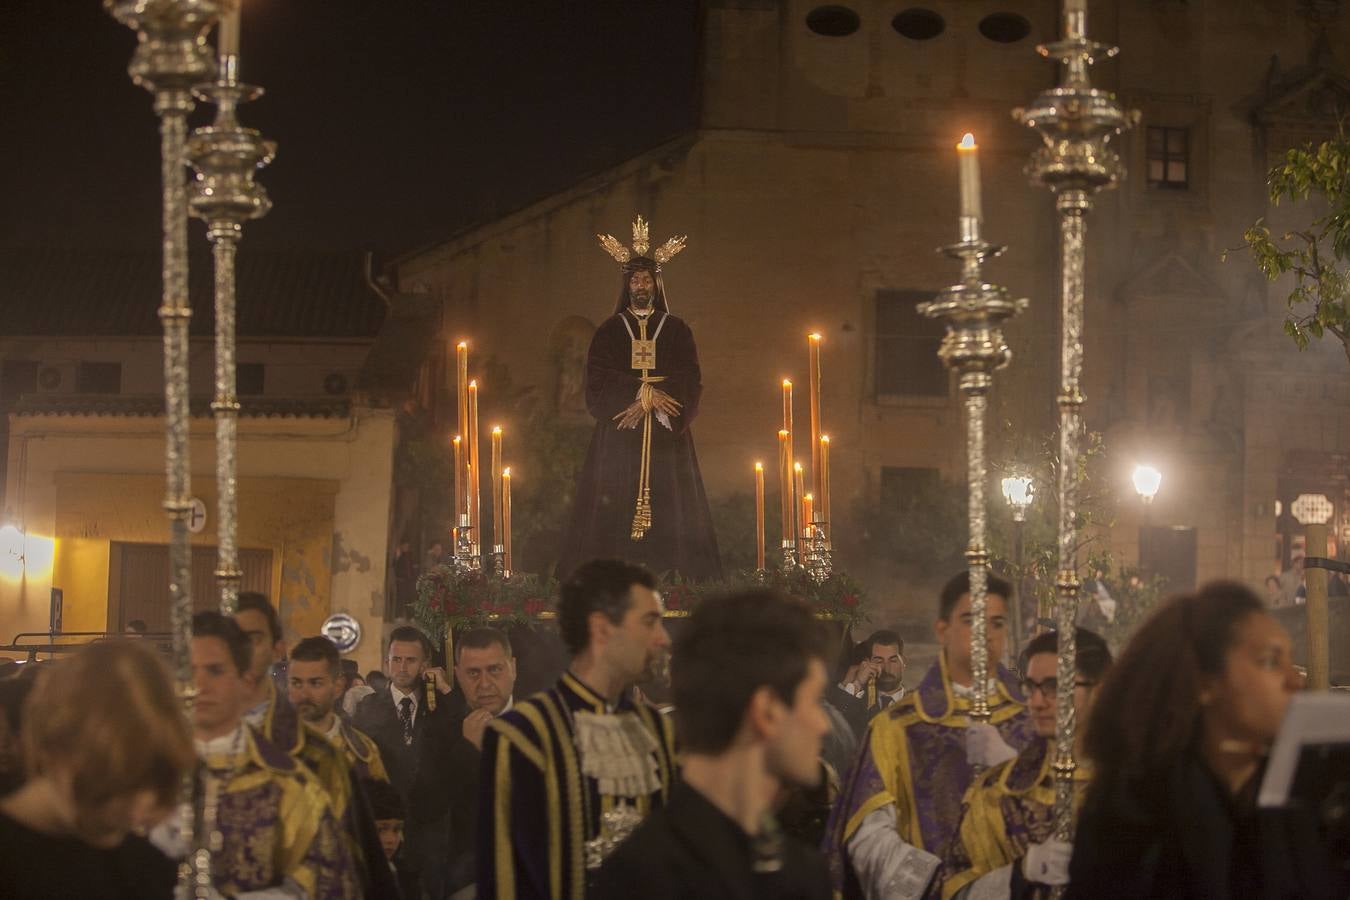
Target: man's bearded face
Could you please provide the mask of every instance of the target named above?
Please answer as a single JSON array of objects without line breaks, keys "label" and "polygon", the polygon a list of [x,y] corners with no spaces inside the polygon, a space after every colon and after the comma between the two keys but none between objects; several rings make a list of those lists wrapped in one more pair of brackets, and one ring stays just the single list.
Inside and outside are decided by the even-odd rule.
[{"label": "man's bearded face", "polygon": [[630,304],[635,310],[642,311],[650,310],[653,306],[655,295],[655,280],[653,274],[645,269],[637,269],[629,277],[628,281]]}]

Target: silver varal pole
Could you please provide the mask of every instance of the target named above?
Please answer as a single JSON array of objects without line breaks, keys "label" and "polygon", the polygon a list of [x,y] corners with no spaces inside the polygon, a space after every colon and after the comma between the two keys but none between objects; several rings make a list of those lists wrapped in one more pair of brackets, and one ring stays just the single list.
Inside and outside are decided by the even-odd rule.
[{"label": "silver varal pole", "polygon": [[[204,35],[220,13],[217,0],[105,0],[105,8],[119,21],[138,32],[138,45],[128,70],[133,82],[152,92],[161,135],[163,258],[162,262],[163,294],[159,315],[163,324],[166,440],[166,496],[163,504],[170,521],[170,598],[174,670],[178,690],[189,718],[195,696],[190,657],[192,605],[191,592],[191,557],[188,526],[190,510],[188,370],[188,327],[191,314],[188,292],[187,227],[188,212],[185,165],[186,118],[194,106],[191,87],[214,78],[215,66]],[[182,874],[198,892],[209,883],[209,859],[202,853],[191,853]],[[191,848],[194,814],[191,775],[184,782],[180,797],[184,843]]]},{"label": "silver varal pole", "polygon": [[237,105],[261,95],[261,89],[238,82],[238,55],[230,54],[222,57],[217,81],[196,87],[197,97],[215,103],[218,112],[212,125],[196,129],[188,142],[187,155],[197,174],[190,203],[193,214],[205,221],[214,256],[215,350],[215,396],[212,404],[216,434],[216,457],[218,558],[216,572],[221,613],[230,617],[235,613],[241,579],[237,545],[237,421],[239,409],[236,376],[236,252],[244,222],[265,215],[272,206],[264,188],[253,179],[256,170],[268,164],[276,152],[275,142],[262,140],[259,131],[241,127],[236,118]]},{"label": "silver varal pole", "polygon": [[943,363],[958,374],[965,410],[968,488],[969,541],[966,555],[969,567],[972,622],[972,659],[973,693],[971,719],[986,723],[990,717],[988,689],[989,667],[986,618],[988,555],[986,542],[987,512],[984,487],[988,476],[985,449],[985,418],[988,391],[993,381],[993,372],[1007,364],[1012,357],[1001,330],[1001,323],[1026,307],[1026,299],[1011,299],[1004,288],[986,283],[982,275],[983,261],[1003,253],[1004,248],[987,243],[980,236],[980,220],[975,215],[960,216],[960,242],[943,248],[944,253],[962,262],[962,281],[941,291],[934,300],[919,304],[918,311],[927,317],[945,319],[946,333],[938,351]]},{"label": "silver varal pole", "polygon": [[1045,144],[1035,152],[1027,170],[1035,182],[1054,192],[1060,224],[1061,364],[1058,494],[1059,512],[1057,593],[1058,683],[1063,686],[1057,696],[1054,770],[1055,786],[1056,839],[1072,840],[1074,813],[1074,753],[1075,717],[1072,686],[1076,679],[1076,623],[1080,586],[1077,569],[1078,528],[1077,517],[1083,395],[1081,391],[1085,294],[1085,218],[1097,190],[1114,187],[1123,175],[1118,153],[1108,144],[1113,136],[1138,123],[1139,113],[1125,110],[1112,93],[1091,87],[1088,70],[1095,60],[1113,57],[1119,49],[1087,40],[1085,0],[1064,0],[1062,40],[1038,48],[1039,53],[1060,63],[1061,82],[1038,96],[1030,107],[1014,110],[1014,118],[1039,132]]}]

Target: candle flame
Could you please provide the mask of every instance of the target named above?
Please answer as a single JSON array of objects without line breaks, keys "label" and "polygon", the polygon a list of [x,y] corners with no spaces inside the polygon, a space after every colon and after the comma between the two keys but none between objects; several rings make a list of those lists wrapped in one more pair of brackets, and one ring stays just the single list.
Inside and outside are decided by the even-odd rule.
[{"label": "candle flame", "polygon": [[794,462],[794,470],[799,473],[803,472],[803,467],[801,462]]},{"label": "candle flame", "polygon": [[467,350],[468,346],[468,341],[461,340],[457,345],[457,349]]},{"label": "candle flame", "polygon": [[977,149],[977,145],[973,133],[966,132],[963,136],[960,143],[957,145],[958,149],[967,150],[972,150]]},{"label": "candle flame", "polygon": [[780,440],[786,440],[789,435],[788,431],[783,429],[779,429],[778,433]]},{"label": "candle flame", "polygon": [[469,389],[476,391],[478,387],[478,383],[476,379],[470,381],[469,385]]},{"label": "candle flame", "polygon": [[501,435],[502,431],[501,426],[494,426],[491,430],[493,435]]},{"label": "candle flame", "polygon": [[792,381],[786,378],[782,380],[782,385],[784,388],[788,388],[792,387]]},{"label": "candle flame", "polygon": [[460,435],[455,435],[451,441],[456,444],[460,444],[462,439]]},{"label": "candle flame", "polygon": [[760,472],[763,470],[763,466],[762,462],[757,462],[753,465],[756,472]]},{"label": "candle flame", "polygon": [[822,335],[816,332],[808,333],[808,339],[812,341],[819,341],[822,339]]},{"label": "candle flame", "polygon": [[511,478],[511,468],[506,466],[503,470],[502,474],[504,478]]},{"label": "candle flame", "polygon": [[814,494],[809,492],[804,495],[804,499],[808,501],[814,501]]}]

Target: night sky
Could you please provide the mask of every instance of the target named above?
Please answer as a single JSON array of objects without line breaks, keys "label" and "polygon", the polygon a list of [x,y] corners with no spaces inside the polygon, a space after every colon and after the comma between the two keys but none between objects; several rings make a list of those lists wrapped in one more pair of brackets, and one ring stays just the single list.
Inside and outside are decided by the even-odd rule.
[{"label": "night sky", "polygon": [[[244,0],[241,54],[243,80],[263,86],[268,94],[241,109],[241,121],[279,144],[278,158],[259,175],[276,205],[267,217],[246,226],[243,249],[324,248],[400,252],[443,238],[462,226],[511,211],[677,134],[695,122],[698,8],[694,0]],[[159,141],[149,93],[131,83],[125,72],[136,36],[104,12],[100,0],[5,0],[0,6],[0,126],[5,136],[0,164],[0,247],[81,247],[155,249],[159,241]],[[207,124],[214,109],[200,105],[191,124]]]}]

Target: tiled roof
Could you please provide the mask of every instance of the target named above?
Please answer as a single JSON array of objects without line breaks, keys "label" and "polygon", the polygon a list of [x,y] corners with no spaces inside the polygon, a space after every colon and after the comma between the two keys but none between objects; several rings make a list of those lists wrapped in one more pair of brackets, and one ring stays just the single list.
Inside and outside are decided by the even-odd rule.
[{"label": "tiled roof", "polygon": [[[60,249],[28,250],[0,249],[0,336],[136,336],[162,333],[157,313],[161,298],[160,254]],[[249,252],[245,243],[237,255],[237,333],[242,337],[345,338],[374,337],[385,317],[384,304],[365,283],[364,255],[356,252]],[[213,271],[209,249],[203,248],[191,256],[189,293],[194,312],[191,322],[192,335],[209,336],[213,333]]]},{"label": "tiled roof", "polygon": [[[164,400],[163,396],[51,394],[30,394],[22,397],[9,411],[16,416],[107,416],[150,417],[163,416]],[[350,402],[345,399],[278,399],[255,397],[240,398],[240,416],[247,418],[345,418],[350,415]],[[211,416],[210,397],[190,399],[190,412],[193,417],[202,418]]]}]

